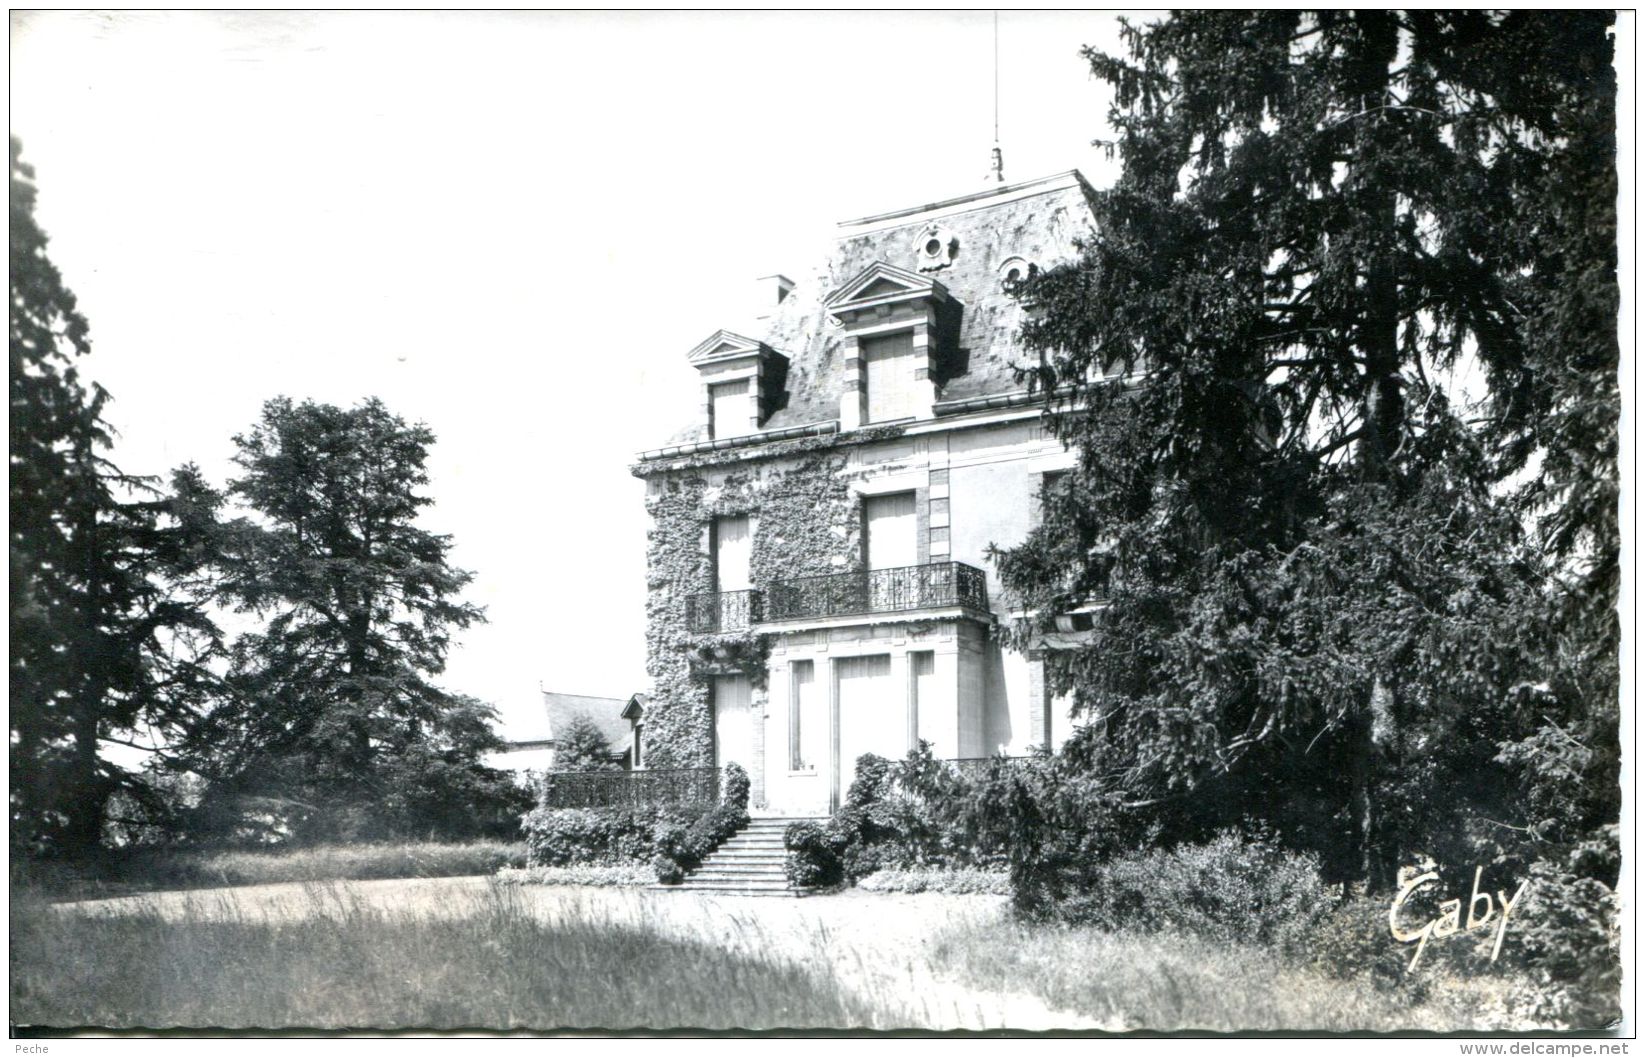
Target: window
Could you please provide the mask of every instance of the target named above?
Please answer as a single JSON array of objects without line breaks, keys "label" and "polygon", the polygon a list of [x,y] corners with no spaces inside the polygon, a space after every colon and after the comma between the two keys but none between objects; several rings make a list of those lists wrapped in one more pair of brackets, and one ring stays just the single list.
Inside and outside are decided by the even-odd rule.
[{"label": "window", "polygon": [[791,771],[814,771],[821,755],[821,742],[823,734],[821,690],[815,679],[815,664],[810,659],[793,663],[791,670],[791,680],[789,740],[789,766]]},{"label": "window", "polygon": [[715,517],[713,525],[713,546],[715,581],[715,591],[723,593],[749,590],[752,586],[750,576],[751,542],[751,519],[746,515]]},{"label": "window", "polygon": [[1059,470],[1043,473],[1040,495],[1040,509],[1042,522],[1055,503],[1059,492],[1067,487],[1071,471],[1067,470]]},{"label": "window", "polygon": [[751,409],[749,399],[749,380],[742,380],[711,384],[709,388],[710,402],[710,437],[716,439],[747,435],[753,430]]},{"label": "window", "polygon": [[910,680],[908,718],[908,751],[919,748],[919,714],[922,701],[936,703],[934,651],[917,651],[908,653]]},{"label": "window", "polygon": [[635,724],[632,730],[632,768],[639,769],[643,767],[642,746],[642,735],[643,725]]},{"label": "window", "polygon": [[871,423],[907,418],[917,414],[918,379],[916,378],[912,331],[868,338],[861,340],[867,396],[867,421]]},{"label": "window", "polygon": [[866,497],[864,503],[865,541],[865,558],[868,569],[886,569],[918,565],[916,504],[914,491],[899,493]]}]

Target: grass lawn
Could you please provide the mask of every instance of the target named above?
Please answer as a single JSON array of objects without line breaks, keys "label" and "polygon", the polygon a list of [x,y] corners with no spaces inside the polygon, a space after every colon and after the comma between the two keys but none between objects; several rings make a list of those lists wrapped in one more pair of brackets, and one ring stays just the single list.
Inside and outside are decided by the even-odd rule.
[{"label": "grass lawn", "polygon": [[1523,1028],[1505,1014],[1500,977],[1437,977],[1425,993],[1378,989],[1369,977],[1344,980],[1254,947],[1219,945],[1185,936],[1139,936],[1016,924],[1000,897],[850,892],[806,899],[719,898],[618,887],[511,885],[456,878],[276,886],[165,894],[52,906],[14,891],[11,947],[12,1019],[19,1025],[142,1027],[493,1028],[867,1028],[988,1029],[1456,1031]]},{"label": "grass lawn", "polygon": [[92,915],[13,898],[11,955],[11,1018],[18,1025],[142,1027],[492,1028],[637,1028],[892,1027],[912,1017],[894,1002],[865,1000],[823,972],[631,926],[587,921],[544,921],[514,887],[491,887],[457,914],[409,914],[359,901],[336,886],[311,886],[309,914],[264,915],[205,897],[196,912],[179,915],[153,907],[127,914]]}]

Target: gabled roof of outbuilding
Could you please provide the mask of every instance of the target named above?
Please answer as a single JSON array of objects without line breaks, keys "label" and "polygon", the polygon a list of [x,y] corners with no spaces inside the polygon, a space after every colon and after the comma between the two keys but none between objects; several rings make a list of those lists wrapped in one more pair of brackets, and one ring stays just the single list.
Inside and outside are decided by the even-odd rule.
[{"label": "gabled roof of outbuilding", "polygon": [[630,699],[601,697],[543,691],[542,695],[546,728],[541,735],[533,734],[533,738],[553,740],[558,738],[577,715],[587,715],[605,736],[614,751],[620,751],[629,741],[629,723],[622,715]]}]

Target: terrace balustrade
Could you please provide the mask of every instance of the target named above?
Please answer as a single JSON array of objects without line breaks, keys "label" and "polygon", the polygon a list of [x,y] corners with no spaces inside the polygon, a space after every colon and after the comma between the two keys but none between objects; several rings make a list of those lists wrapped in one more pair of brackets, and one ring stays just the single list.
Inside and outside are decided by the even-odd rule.
[{"label": "terrace balustrade", "polygon": [[668,804],[718,804],[720,792],[720,771],[713,767],[681,769],[655,769],[627,771],[549,772],[546,777],[543,804],[552,808],[582,808]]}]

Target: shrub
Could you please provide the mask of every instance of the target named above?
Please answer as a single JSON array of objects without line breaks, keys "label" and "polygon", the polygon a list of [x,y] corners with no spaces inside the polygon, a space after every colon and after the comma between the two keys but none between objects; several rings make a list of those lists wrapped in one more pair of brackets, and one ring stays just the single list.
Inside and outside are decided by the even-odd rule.
[{"label": "shrub", "polygon": [[701,816],[686,829],[684,853],[698,863],[717,847],[749,824],[751,818],[743,807],[728,804],[723,804]]},{"label": "shrub", "polygon": [[661,821],[674,816],[678,809],[643,806],[594,809],[555,809],[539,807],[527,815],[524,822],[529,866],[565,866],[573,864],[642,864],[651,860],[656,851],[655,834]]},{"label": "shrub", "polygon": [[[806,887],[854,882],[888,869],[997,867],[1004,862],[1004,829],[988,818],[981,784],[963,778],[932,755],[929,743],[923,743],[904,760],[895,763],[871,753],[860,756],[845,802],[824,827],[798,823],[787,830],[788,870],[791,884]],[[990,781],[1003,781],[1009,770],[1004,760],[990,772]]]},{"label": "shrub", "polygon": [[677,884],[718,846],[748,825],[750,818],[747,811],[750,783],[745,770],[734,762],[724,768],[723,803],[687,823],[671,819],[660,822],[652,834],[656,853],[651,864],[662,884]]},{"label": "shrub", "polygon": [[[1401,986],[1416,999],[1426,992],[1427,975],[1408,973],[1407,968],[1414,953],[1411,946],[1398,944],[1391,938],[1388,926],[1390,896],[1384,894],[1378,897],[1360,896],[1342,901],[1316,919],[1310,928],[1290,939],[1285,953],[1336,978],[1346,980],[1367,979],[1377,988],[1384,991]],[[1423,952],[1424,966],[1435,964],[1441,956],[1440,946],[1431,942]]]},{"label": "shrub", "polygon": [[659,882],[666,885],[676,885],[683,881],[686,873],[679,860],[660,853],[652,859],[651,869]]},{"label": "shrub", "polygon": [[1574,1030],[1607,1027],[1620,1017],[1621,962],[1619,929],[1620,899],[1616,892],[1589,873],[1585,861],[1593,852],[1581,844],[1561,863],[1537,860],[1529,870],[1521,907],[1516,906],[1503,960],[1527,970],[1529,981],[1515,997],[1516,1003],[1530,1019],[1540,1024],[1558,1024]]},{"label": "shrub", "polygon": [[788,826],[785,831],[785,846],[788,851],[785,861],[785,872],[791,885],[797,888],[813,888],[838,884],[844,879],[844,870],[838,850],[823,827],[812,822],[798,822]]},{"label": "shrub", "polygon": [[857,759],[855,777],[848,791],[845,804],[829,821],[825,829],[825,842],[838,862],[844,879],[854,882],[886,865],[903,863],[895,817],[890,801],[894,780],[891,761],[873,754],[864,754]]},{"label": "shrub", "polygon": [[648,805],[570,809],[539,807],[527,815],[524,823],[531,867],[647,865],[664,884],[676,884],[717,846],[748,824],[749,779],[745,771],[735,763],[726,766],[723,783],[724,803],[704,811],[700,806]]},{"label": "shrub", "polygon": [[660,882],[671,885],[682,881],[687,868],[683,865],[687,858],[687,826],[685,822],[675,819],[661,819],[656,825],[653,832],[653,843],[655,854],[652,860],[652,867]]},{"label": "shrub", "polygon": [[694,822],[686,831],[685,858],[680,865],[686,869],[694,868],[716,848],[749,824],[750,818],[745,808],[730,804],[722,804]]},{"label": "shrub", "polygon": [[863,806],[882,802],[889,791],[892,765],[887,759],[868,752],[857,759],[855,776],[848,790],[845,803],[847,807]]},{"label": "shrub", "polygon": [[931,892],[964,895],[1007,895],[1010,891],[1009,875],[1002,870],[926,868],[883,869],[865,877],[857,885],[866,891],[910,893]]},{"label": "shrub", "polygon": [[722,804],[744,810],[748,809],[751,783],[746,771],[736,762],[730,762],[724,767]]},{"label": "shrub", "polygon": [[928,865],[959,868],[1000,867],[1006,863],[1007,831],[990,818],[986,793],[990,785],[1006,782],[1023,763],[999,757],[990,762],[988,773],[979,779],[962,776],[933,756],[929,742],[924,742],[892,767],[890,791],[886,799],[886,822],[890,833],[886,861],[909,867]]},{"label": "shrub", "polygon": [[722,804],[697,818],[688,825],[667,825],[657,830],[657,854],[653,862],[658,878],[665,884],[677,884],[720,844],[748,825],[749,816],[745,809],[729,804]]},{"label": "shrub", "polygon": [[1302,939],[1316,918],[1331,907],[1333,897],[1321,879],[1319,861],[1314,855],[1286,850],[1265,833],[1245,834],[1233,830],[1221,832],[1203,844],[1186,844],[1113,856],[1090,870],[1088,886],[1059,905],[1055,917],[1108,928],[1153,931],[1180,930],[1218,941],[1287,945]]},{"label": "shrub", "polygon": [[656,875],[648,866],[624,864],[620,865],[580,865],[560,867],[505,868],[496,873],[497,882],[507,885],[574,885],[597,886],[634,886],[647,885],[656,881]]}]

